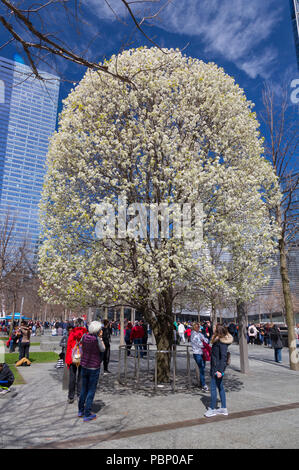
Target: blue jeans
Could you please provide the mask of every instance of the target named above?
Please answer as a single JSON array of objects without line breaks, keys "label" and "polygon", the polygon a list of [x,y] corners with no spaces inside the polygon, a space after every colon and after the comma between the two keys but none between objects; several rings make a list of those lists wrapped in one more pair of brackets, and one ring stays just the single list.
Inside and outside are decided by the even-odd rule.
[{"label": "blue jeans", "polygon": [[201,354],[193,354],[193,356],[198,366],[200,374],[200,382],[202,387],[204,387],[206,385],[205,380],[205,362]]},{"label": "blue jeans", "polygon": [[211,385],[210,383],[211,391],[211,397],[210,408],[212,409],[216,409],[217,395],[217,389],[218,387],[221,402],[221,406],[222,408],[226,408],[226,398],[225,391],[223,385],[223,377],[219,378],[218,379],[215,375],[211,377]]},{"label": "blue jeans", "polygon": [[144,354],[143,349],[143,339],[141,338],[136,338],[132,341],[134,341],[134,344],[136,352],[136,357],[138,357],[138,349],[140,352],[140,356],[142,359]]},{"label": "blue jeans", "polygon": [[92,405],[98,382],[100,372],[100,368],[93,370],[82,367],[81,370],[81,392],[78,405],[79,412],[83,413],[85,417],[91,416],[91,411]]},{"label": "blue jeans", "polygon": [[275,348],[274,351],[275,357],[275,361],[277,362],[281,362],[282,360],[282,351],[281,353],[282,349],[280,348]]}]

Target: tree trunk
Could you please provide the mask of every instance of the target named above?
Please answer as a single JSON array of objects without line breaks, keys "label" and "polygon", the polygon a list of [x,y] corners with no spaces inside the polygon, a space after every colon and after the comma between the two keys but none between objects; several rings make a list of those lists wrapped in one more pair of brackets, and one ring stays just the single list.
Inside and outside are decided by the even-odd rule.
[{"label": "tree trunk", "polygon": [[283,237],[279,240],[280,262],[280,273],[281,275],[283,292],[285,307],[286,322],[288,327],[288,337],[289,357],[290,369],[295,371],[299,371],[299,354],[296,348],[296,340],[295,331],[294,314],[289,280],[287,262],[285,241]]},{"label": "tree trunk", "polygon": [[212,313],[211,318],[211,322],[213,326],[217,324],[217,313],[216,308],[214,302],[211,302]]},{"label": "tree trunk", "polygon": [[170,371],[172,351],[173,339],[173,324],[172,319],[163,318],[163,320],[156,323],[153,329],[157,347],[157,351],[168,351],[168,353],[165,352],[157,353],[157,377],[158,383],[168,383],[170,380]]},{"label": "tree trunk", "polygon": [[124,306],[122,306],[120,312],[120,346],[124,346],[126,344],[124,338]]},{"label": "tree trunk", "polygon": [[14,322],[15,316],[15,309],[16,301],[14,296],[13,303],[12,316],[11,321],[9,333],[9,338],[11,337],[13,329]]},{"label": "tree trunk", "polygon": [[238,329],[239,339],[240,363],[240,369],[241,373],[247,374],[249,371],[248,349],[247,338],[247,325],[246,318],[245,303],[238,299],[237,304],[237,314],[239,330]]}]

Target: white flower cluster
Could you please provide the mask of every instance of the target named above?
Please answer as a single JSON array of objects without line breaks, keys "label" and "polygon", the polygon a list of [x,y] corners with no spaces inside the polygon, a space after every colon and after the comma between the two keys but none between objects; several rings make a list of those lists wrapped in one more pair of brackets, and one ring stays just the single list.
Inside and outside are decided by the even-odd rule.
[{"label": "white flower cluster", "polygon": [[[140,48],[126,51],[106,62],[110,70],[131,78],[132,84],[124,83],[101,73],[88,71],[80,83],[65,100],[58,131],[52,138],[48,158],[48,169],[40,208],[45,240],[40,250],[39,268],[43,284],[42,293],[46,299],[83,305],[99,301],[123,301],[130,304],[145,305],[153,312],[170,312],[176,286],[185,286],[192,281],[204,291],[219,290],[234,298],[249,299],[259,285],[265,282],[265,273],[270,264],[278,233],[276,223],[269,218],[269,207],[273,207],[280,197],[276,178],[270,164],[262,156],[263,148],[252,103],[247,101],[242,89],[216,65],[183,56],[180,51]],[[195,253],[187,249],[182,239],[110,239],[98,240],[95,236],[96,215],[95,206],[109,202],[117,211],[117,200],[122,197],[131,203],[153,204],[202,203],[205,215],[202,248]]]}]

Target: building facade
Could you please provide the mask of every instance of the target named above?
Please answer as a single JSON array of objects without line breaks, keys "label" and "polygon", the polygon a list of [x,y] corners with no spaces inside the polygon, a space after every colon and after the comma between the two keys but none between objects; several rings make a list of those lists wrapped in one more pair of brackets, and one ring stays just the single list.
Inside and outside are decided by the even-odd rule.
[{"label": "building facade", "polygon": [[54,131],[56,126],[58,98],[59,94],[59,78],[47,73],[41,73],[44,81],[39,80],[34,77],[30,68],[24,64],[0,57],[0,220],[3,221],[8,213],[15,220],[14,239],[19,244],[26,238],[32,249],[36,246],[39,234],[38,213],[38,204],[40,199],[44,177],[46,170],[45,163],[49,142],[49,138]]},{"label": "building facade", "polygon": [[299,0],[290,0],[291,17],[295,44],[296,53],[297,59],[297,65],[299,70]]}]

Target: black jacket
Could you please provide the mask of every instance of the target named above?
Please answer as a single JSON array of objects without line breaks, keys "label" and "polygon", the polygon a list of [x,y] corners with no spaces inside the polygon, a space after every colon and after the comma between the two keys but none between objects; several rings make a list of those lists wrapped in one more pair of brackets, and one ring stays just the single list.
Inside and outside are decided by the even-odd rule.
[{"label": "black jacket", "polygon": [[226,367],[228,346],[233,342],[233,338],[228,332],[227,336],[216,341],[212,344],[211,359],[211,365],[210,376],[214,376],[217,371],[224,373]]},{"label": "black jacket", "polygon": [[102,330],[103,334],[102,335],[102,339],[106,348],[108,348],[110,344],[111,337],[110,330],[108,327],[103,327]]},{"label": "black jacket", "polygon": [[271,344],[274,349],[281,349],[283,346],[282,339],[280,331],[277,327],[274,327],[270,329],[270,334]]},{"label": "black jacket", "polygon": [[2,371],[0,371],[0,386],[6,387],[10,387],[14,381],[15,379],[15,378],[12,372],[9,367],[6,363],[5,364],[4,362]]}]

